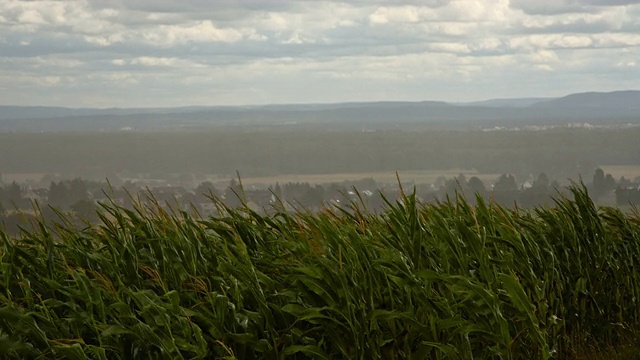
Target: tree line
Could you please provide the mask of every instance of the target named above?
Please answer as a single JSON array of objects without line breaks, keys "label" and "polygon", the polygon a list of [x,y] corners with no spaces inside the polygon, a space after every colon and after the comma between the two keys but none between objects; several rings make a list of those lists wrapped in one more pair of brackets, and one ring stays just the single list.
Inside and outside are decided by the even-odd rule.
[{"label": "tree line", "polygon": [[626,129],[559,129],[544,131],[427,131],[405,132],[399,131],[351,132],[274,130],[229,130],[167,133],[25,134],[0,134],[0,154],[7,154],[0,159],[0,171],[6,173],[58,173],[98,179],[117,173],[135,174],[150,173],[162,174],[175,173],[231,175],[238,171],[248,177],[287,174],[359,173],[454,169],[474,169],[481,173],[513,173],[519,177],[544,172],[551,177],[563,179],[592,174],[599,164],[619,164],[640,165],[640,141],[640,128]]},{"label": "tree line", "polygon": [[[133,182],[127,182],[118,187],[112,187],[109,183],[84,180],[80,178],[56,181],[51,181],[48,188],[34,189],[28,186],[14,182],[0,186],[0,221],[15,231],[25,219],[38,215],[52,221],[59,218],[57,211],[75,214],[80,220],[96,221],[99,202],[115,202],[119,205],[131,208],[137,200],[152,200],[173,209],[206,213],[213,211],[212,198],[216,199],[226,206],[233,208],[247,204],[258,210],[267,210],[277,203],[282,203],[291,209],[302,208],[316,211],[325,206],[343,206],[352,201],[360,202],[373,211],[384,208],[387,202],[396,200],[404,192],[414,192],[421,202],[447,201],[461,195],[470,203],[475,203],[478,197],[510,207],[530,208],[552,204],[554,197],[566,193],[566,188],[543,172],[534,179],[520,180],[513,174],[502,174],[493,182],[486,184],[477,176],[467,177],[462,174],[453,178],[440,177],[432,184],[385,184],[377,182],[372,178],[321,185],[302,182],[277,183],[265,188],[244,188],[239,180],[233,179],[227,186],[221,187],[205,180],[192,190],[177,186],[142,187]],[[598,168],[590,179],[584,181],[590,195],[595,201],[610,205],[640,205],[640,177],[633,181],[623,178],[617,179]]]}]

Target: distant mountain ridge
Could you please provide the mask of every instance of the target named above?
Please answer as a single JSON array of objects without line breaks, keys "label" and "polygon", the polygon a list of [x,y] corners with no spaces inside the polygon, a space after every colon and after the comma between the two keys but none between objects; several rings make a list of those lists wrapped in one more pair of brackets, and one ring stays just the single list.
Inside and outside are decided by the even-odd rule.
[{"label": "distant mountain ridge", "polygon": [[535,104],[555,99],[556,98],[540,97],[534,98],[508,98],[492,99],[481,101],[461,103],[458,103],[458,105],[469,106],[494,107],[503,108],[522,108],[531,106]]},{"label": "distant mountain ridge", "polygon": [[106,116],[104,115],[122,116],[138,114],[154,114],[177,113],[193,112],[212,107],[191,106],[183,107],[159,108],[74,108],[50,106],[20,106],[8,105],[4,106],[0,105],[0,120],[7,119],[35,119],[56,118],[82,116]]},{"label": "distant mountain ridge", "polygon": [[168,108],[129,108],[95,109],[85,108],[0,106],[0,132],[29,131],[45,132],[52,131],[115,131],[124,129],[143,130],[163,130],[197,128],[215,126],[264,126],[299,125],[338,128],[362,128],[391,129],[401,125],[419,126],[441,125],[445,127],[470,127],[507,126],[520,124],[537,125],[583,122],[609,124],[613,122],[640,124],[640,91],[629,90],[606,93],[591,92],[574,94],[558,98],[533,98],[493,99],[479,102],[453,103],[433,101],[408,102],[404,101],[353,102],[329,104],[285,104],[238,106],[191,106]]},{"label": "distant mountain ridge", "polygon": [[564,97],[540,102],[532,104],[531,106],[541,108],[579,108],[634,109],[640,109],[640,91],[628,90],[627,91],[603,92],[587,92],[568,95]]},{"label": "distant mountain ridge", "polygon": [[449,103],[440,101],[421,101],[417,102],[403,101],[376,101],[374,102],[354,102],[319,104],[281,104],[230,106],[193,106],[158,108],[76,108],[45,106],[28,106],[0,105],[0,120],[14,119],[38,119],[72,117],[101,116],[119,116],[153,114],[174,114],[195,113],[211,111],[236,111],[241,112],[261,110],[266,111],[316,111],[359,108],[387,108],[408,106],[412,107],[437,106],[449,106]]}]

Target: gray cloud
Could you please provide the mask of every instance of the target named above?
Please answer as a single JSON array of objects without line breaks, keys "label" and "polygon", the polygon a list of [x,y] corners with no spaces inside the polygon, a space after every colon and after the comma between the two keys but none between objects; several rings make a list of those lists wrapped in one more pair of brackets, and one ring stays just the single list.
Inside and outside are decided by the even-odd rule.
[{"label": "gray cloud", "polygon": [[636,5],[640,4],[639,0],[582,0],[583,3],[591,5],[605,6],[626,5]]},{"label": "gray cloud", "polygon": [[510,0],[510,7],[521,10],[528,14],[535,15],[550,15],[570,13],[589,13],[601,11],[598,7],[605,7],[631,5],[635,5],[639,4],[638,0]]},{"label": "gray cloud", "polygon": [[[464,100],[488,97],[555,95],[579,90],[584,83],[577,80],[597,72],[599,82],[588,90],[607,90],[612,87],[633,87],[639,80],[640,7],[633,1],[573,0],[498,0],[490,2],[480,0],[384,1],[307,1],[104,0],[36,1],[2,0],[0,4],[0,97],[4,103],[36,103],[56,105],[133,106],[281,102],[312,102],[395,99],[437,99]],[[531,85],[509,90],[508,83],[531,77]],[[616,81],[607,82],[600,74],[611,74]]]}]

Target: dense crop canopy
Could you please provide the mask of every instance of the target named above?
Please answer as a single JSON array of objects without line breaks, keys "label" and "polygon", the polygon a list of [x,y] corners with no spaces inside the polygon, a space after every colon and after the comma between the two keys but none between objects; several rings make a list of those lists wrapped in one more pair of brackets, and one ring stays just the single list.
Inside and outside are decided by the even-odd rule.
[{"label": "dense crop canopy", "polygon": [[560,198],[554,206],[524,213],[481,201],[472,207],[462,198],[439,204],[419,204],[411,194],[390,202],[384,213],[373,214],[357,204],[341,209],[328,209],[319,213],[278,211],[264,216],[246,208],[235,210],[222,207],[215,216],[203,218],[141,205],[133,211],[111,204],[102,206],[101,223],[79,230],[68,224],[53,226],[38,223],[36,231],[25,231],[18,239],[0,232],[0,358],[143,359],[289,358],[352,359],[468,359],[475,358],[536,359],[575,357],[631,338],[640,323],[640,222],[637,215],[626,215],[613,208],[597,208],[581,187],[574,187],[572,199]]}]

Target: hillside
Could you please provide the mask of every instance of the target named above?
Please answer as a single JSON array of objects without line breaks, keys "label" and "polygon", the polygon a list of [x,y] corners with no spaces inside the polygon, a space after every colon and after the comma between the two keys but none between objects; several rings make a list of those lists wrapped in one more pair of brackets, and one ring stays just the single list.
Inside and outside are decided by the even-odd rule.
[{"label": "hillside", "polygon": [[537,108],[558,109],[577,108],[620,110],[629,109],[637,110],[640,115],[640,91],[617,91],[608,93],[596,92],[591,92],[572,94],[561,98],[539,102],[530,106]]},{"label": "hillside", "polygon": [[640,123],[639,113],[640,91],[621,91],[610,93],[589,93],[575,94],[552,100],[540,98],[516,99],[498,99],[469,103],[450,103],[430,101],[416,102],[372,102],[325,104],[293,104],[273,105],[163,108],[128,109],[76,109],[52,107],[30,107],[0,106],[0,132],[45,132],[66,131],[81,132],[131,130],[148,131],[180,130],[197,128],[227,126],[291,126],[343,130],[365,129],[370,130],[399,129],[412,130],[418,127],[453,129],[473,129],[520,125],[559,125],[576,122],[588,122],[594,124]]}]

